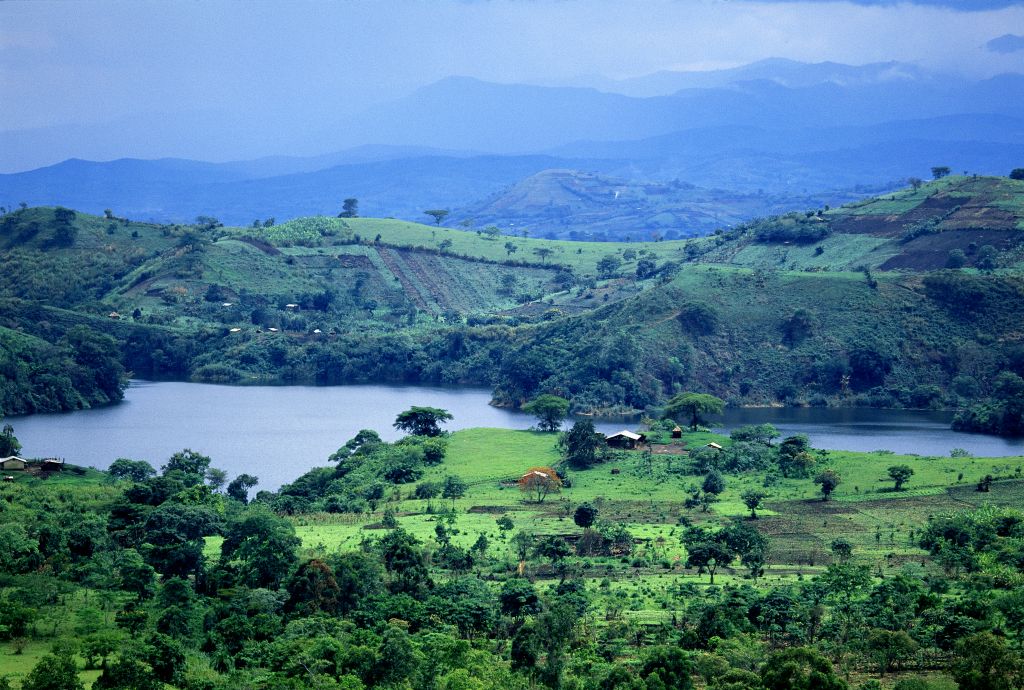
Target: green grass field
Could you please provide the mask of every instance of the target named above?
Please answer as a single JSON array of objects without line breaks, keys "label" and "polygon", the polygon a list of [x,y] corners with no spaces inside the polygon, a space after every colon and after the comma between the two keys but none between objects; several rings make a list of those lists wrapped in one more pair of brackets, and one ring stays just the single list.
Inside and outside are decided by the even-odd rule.
[{"label": "green grass field", "polygon": [[[698,523],[723,524],[731,518],[747,519],[749,511],[739,498],[744,489],[763,488],[763,472],[726,476],[726,490],[709,512],[683,508],[689,489],[700,484],[702,477],[685,473],[685,456],[654,454],[648,465],[640,452],[624,451],[614,460],[583,471],[568,471],[572,485],[536,504],[510,482],[532,466],[550,466],[559,461],[554,434],[497,429],[470,429],[452,433],[447,459],[428,471],[421,481],[438,481],[450,474],[460,476],[469,484],[465,496],[455,501],[405,498],[388,504],[369,516],[314,514],[292,518],[304,548],[320,554],[355,548],[365,539],[382,535],[380,521],[385,506],[394,511],[399,525],[429,544],[440,516],[454,505],[456,535],[452,541],[467,548],[483,533],[490,543],[488,555],[510,563],[516,559],[509,539],[516,531],[572,537],[582,531],[572,521],[573,510],[584,501],[597,505],[602,519],[627,527],[637,542],[630,557],[587,559],[587,570],[631,591],[671,576],[671,581],[707,586],[707,578],[682,568],[685,555],[678,518],[685,516]],[[782,479],[765,490],[769,494],[755,524],[774,541],[765,581],[776,582],[814,574],[830,561],[830,541],[843,536],[854,544],[857,558],[882,570],[896,570],[907,564],[923,568],[924,554],[912,538],[931,515],[985,505],[1015,505],[1024,499],[1024,484],[1020,471],[1024,458],[927,457],[876,452],[831,451],[818,464],[836,470],[844,479],[829,501],[822,501],[819,487],[810,479]],[[894,492],[886,468],[899,464],[908,464],[915,472],[903,491]],[[739,567],[719,572],[715,584],[749,582]],[[726,445],[729,439],[704,433],[684,435],[688,447],[700,447],[713,438]],[[990,493],[977,493],[974,483],[987,473],[1000,478]],[[505,514],[512,519],[515,528],[503,533],[495,521]],[[208,539],[207,555],[216,557],[220,539]],[[651,601],[631,610],[631,615],[644,616]],[[411,495],[412,484],[402,494]]]}]

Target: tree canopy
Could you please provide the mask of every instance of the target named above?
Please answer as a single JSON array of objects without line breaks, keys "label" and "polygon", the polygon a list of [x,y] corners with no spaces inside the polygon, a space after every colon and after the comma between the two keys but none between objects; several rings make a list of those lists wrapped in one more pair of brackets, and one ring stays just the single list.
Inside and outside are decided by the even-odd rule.
[{"label": "tree canopy", "polygon": [[418,436],[437,437],[443,433],[440,427],[441,423],[452,420],[453,416],[446,410],[438,408],[422,406],[414,406],[407,410],[402,412],[397,416],[393,426],[408,433]]},{"label": "tree canopy", "polygon": [[555,432],[559,429],[569,410],[569,401],[559,396],[548,394],[542,394],[522,406],[522,410],[537,417],[539,422],[538,426],[543,431]]},{"label": "tree canopy", "polygon": [[691,429],[696,429],[702,420],[702,415],[709,414],[721,414],[724,408],[724,401],[715,396],[708,394],[686,392],[674,396],[666,405],[663,416],[667,419],[675,419],[689,417]]}]

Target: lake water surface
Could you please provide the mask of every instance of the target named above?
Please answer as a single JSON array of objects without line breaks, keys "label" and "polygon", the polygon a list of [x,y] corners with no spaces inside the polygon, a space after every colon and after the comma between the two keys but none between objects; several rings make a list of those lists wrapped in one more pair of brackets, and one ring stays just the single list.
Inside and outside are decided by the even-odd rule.
[{"label": "lake water surface", "polygon": [[[234,476],[245,471],[260,477],[260,488],[275,489],[311,468],[326,464],[327,457],[363,428],[374,429],[389,441],[401,436],[391,425],[398,413],[414,405],[440,407],[455,415],[447,430],[477,427],[528,429],[536,420],[528,414],[489,406],[490,392],[484,389],[375,385],[323,387],[240,387],[190,383],[133,381],[122,404],[79,412],[7,418],[23,446],[28,457],[57,456],[75,464],[105,468],[119,456],[145,460],[158,468],[174,452],[188,447],[213,458],[213,464]],[[950,431],[948,413],[857,409],[847,410],[775,408],[728,410],[722,421],[726,430],[748,423],[772,422],[785,434],[806,433],[816,448],[889,451],[947,456],[951,448],[962,447],[979,456],[1024,455],[1024,441]],[[617,421],[594,421],[598,429],[606,433],[632,425]]]}]

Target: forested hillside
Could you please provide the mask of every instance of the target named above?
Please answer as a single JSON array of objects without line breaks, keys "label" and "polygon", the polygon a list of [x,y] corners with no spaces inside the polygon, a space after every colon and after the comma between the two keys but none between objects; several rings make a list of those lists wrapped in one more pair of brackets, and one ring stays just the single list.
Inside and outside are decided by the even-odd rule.
[{"label": "forested hillside", "polygon": [[[43,342],[66,348],[71,330],[106,333],[118,343],[111,351],[134,376],[238,383],[394,381],[492,385],[498,402],[515,405],[546,391],[569,397],[577,410],[645,409],[684,389],[701,388],[735,403],[952,407],[988,399],[998,373],[1024,374],[1024,357],[1017,325],[1023,320],[1024,181],[951,176],[838,209],[819,208],[760,220],[699,240],[620,244],[554,241],[501,235],[493,229],[459,230],[386,219],[313,217],[276,225],[271,218],[240,229],[203,217],[194,225],[154,225],[48,207],[8,212],[0,222],[0,324],[20,334],[17,348],[4,338],[6,356],[24,362],[40,352],[24,370],[59,372],[59,360],[44,354]],[[116,396],[53,396],[37,378],[22,376],[21,394],[7,394],[7,411],[68,408],[115,400]],[[32,396],[66,401],[47,404],[25,402]]]}]

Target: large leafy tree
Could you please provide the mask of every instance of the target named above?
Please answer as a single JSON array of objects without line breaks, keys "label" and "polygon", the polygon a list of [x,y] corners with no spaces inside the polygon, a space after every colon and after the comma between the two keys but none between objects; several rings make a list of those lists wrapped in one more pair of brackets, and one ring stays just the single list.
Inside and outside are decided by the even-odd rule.
[{"label": "large leafy tree", "polygon": [[762,683],[767,690],[847,690],[848,686],[846,682],[836,676],[832,667],[827,659],[814,650],[802,647],[781,650],[771,655],[761,670]]},{"label": "large leafy tree", "polygon": [[914,474],[914,470],[909,466],[905,464],[890,466],[887,470],[888,475],[894,482],[894,491],[901,491],[903,486],[910,477]]},{"label": "large leafy tree", "polygon": [[563,457],[570,466],[576,469],[587,469],[598,461],[598,450],[604,446],[603,436],[597,433],[592,422],[588,420],[577,420],[569,431],[562,434],[559,440],[559,445],[562,451]]},{"label": "large leafy tree", "polygon": [[253,512],[234,522],[227,528],[221,550],[221,563],[236,564],[240,583],[253,587],[277,588],[296,560],[296,550],[300,544],[291,523],[267,511]]},{"label": "large leafy tree", "polygon": [[7,457],[17,455],[23,447],[14,434],[13,427],[9,424],[5,424],[0,435],[0,457]]},{"label": "large leafy tree", "polygon": [[438,408],[422,406],[414,406],[407,410],[402,412],[397,416],[393,426],[398,429],[413,435],[432,437],[440,436],[442,432],[439,424],[454,419],[452,415],[446,410]]},{"label": "large leafy tree", "polygon": [[256,486],[259,481],[256,476],[244,473],[234,478],[227,486],[226,492],[229,497],[244,503],[248,503],[248,494],[249,490]]},{"label": "large leafy tree", "polygon": [[696,429],[702,420],[702,415],[711,414],[721,414],[724,408],[724,401],[715,396],[708,394],[685,392],[674,397],[667,403],[664,413],[664,418],[675,419],[689,417],[691,429]]},{"label": "large leafy tree", "polygon": [[21,684],[22,690],[84,690],[84,686],[78,676],[78,668],[70,655],[61,654],[43,656]]},{"label": "large leafy tree", "polygon": [[543,394],[523,405],[522,410],[537,417],[539,422],[538,426],[543,431],[556,432],[568,413],[569,407],[569,401],[559,396],[548,394]]}]

